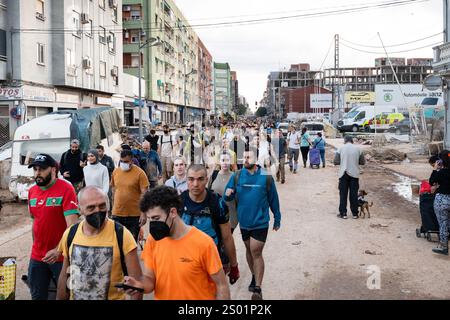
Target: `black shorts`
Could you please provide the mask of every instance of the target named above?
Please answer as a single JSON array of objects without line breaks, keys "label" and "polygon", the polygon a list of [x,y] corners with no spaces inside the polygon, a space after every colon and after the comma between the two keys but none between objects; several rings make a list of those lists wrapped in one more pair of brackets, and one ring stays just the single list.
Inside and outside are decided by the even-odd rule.
[{"label": "black shorts", "polygon": [[251,239],[249,238],[252,238],[258,241],[263,242],[265,243],[267,238],[268,232],[268,228],[251,230],[242,229],[241,227],[241,232],[243,241],[247,241]]}]

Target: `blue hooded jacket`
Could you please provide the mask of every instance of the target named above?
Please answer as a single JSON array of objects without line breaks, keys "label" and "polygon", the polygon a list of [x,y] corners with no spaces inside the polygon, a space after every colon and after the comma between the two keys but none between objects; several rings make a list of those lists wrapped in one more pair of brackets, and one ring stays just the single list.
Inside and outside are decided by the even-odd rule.
[{"label": "blue hooded jacket", "polygon": [[237,208],[238,221],[242,229],[249,230],[268,228],[270,219],[269,210],[269,206],[274,216],[274,227],[279,227],[281,222],[281,216],[279,199],[275,183],[273,177],[268,177],[272,180],[269,193],[267,191],[266,181],[268,173],[260,168],[252,175],[248,170],[244,168],[241,173],[235,190],[234,182],[236,173],[233,174],[224,190],[231,189],[234,191],[230,197],[224,196],[224,201],[231,201],[236,198],[238,203]]}]

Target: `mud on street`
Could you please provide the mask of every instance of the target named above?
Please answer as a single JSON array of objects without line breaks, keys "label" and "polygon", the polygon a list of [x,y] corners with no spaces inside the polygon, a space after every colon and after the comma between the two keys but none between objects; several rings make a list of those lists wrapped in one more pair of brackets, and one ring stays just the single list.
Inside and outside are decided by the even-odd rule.
[{"label": "mud on street", "polygon": [[[266,269],[263,285],[264,299],[450,299],[450,281],[448,277],[441,277],[450,271],[449,258],[433,254],[431,250],[435,244],[416,236],[415,229],[421,225],[417,200],[408,190],[408,179],[382,166],[370,163],[362,168],[360,187],[368,192],[366,199],[373,203],[370,219],[344,220],[336,218],[339,200],[337,170],[331,163],[334,151],[327,147],[328,168],[317,170],[300,168],[298,175],[290,174],[287,166],[287,181],[285,185],[277,184],[281,201],[282,215],[281,229],[277,232],[270,231],[264,253]],[[21,275],[27,273],[28,261],[31,248],[31,223],[26,204],[5,204],[0,217],[0,256],[16,256],[18,265],[16,299],[31,299],[28,289],[20,279]],[[250,299],[251,294],[247,289],[251,277],[245,258],[245,250],[239,231],[234,234],[242,278],[231,289],[232,299]]]}]

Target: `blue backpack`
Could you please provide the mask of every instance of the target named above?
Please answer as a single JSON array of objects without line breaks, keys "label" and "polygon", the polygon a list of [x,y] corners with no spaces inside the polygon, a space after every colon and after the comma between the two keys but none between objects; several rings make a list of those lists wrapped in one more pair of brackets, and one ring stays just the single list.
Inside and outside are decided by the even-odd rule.
[{"label": "blue backpack", "polygon": [[[199,212],[193,212],[184,207],[182,218],[187,225],[194,226],[198,229],[209,235],[214,241],[218,246],[221,245],[222,238],[218,221],[221,213],[221,209],[220,196],[217,194],[208,190],[207,191],[207,196],[206,201],[208,205],[204,209]],[[184,203],[186,203],[187,197],[189,197],[189,191],[185,191],[185,192],[181,194]],[[228,214],[228,207],[225,205],[223,209],[225,210],[225,214]]]}]

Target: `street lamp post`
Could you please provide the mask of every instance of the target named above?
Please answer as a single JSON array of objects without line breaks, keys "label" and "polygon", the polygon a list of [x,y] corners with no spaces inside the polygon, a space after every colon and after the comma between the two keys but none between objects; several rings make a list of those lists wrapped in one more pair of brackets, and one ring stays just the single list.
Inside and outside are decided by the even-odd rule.
[{"label": "street lamp post", "polygon": [[[139,98],[138,96],[139,106],[139,141],[142,145],[143,141],[143,133],[142,112],[142,94],[141,81],[142,77],[141,66],[141,52],[144,47],[149,46],[149,47],[158,46],[162,44],[162,42],[159,38],[152,38],[148,39],[145,43],[141,45],[142,30],[139,33],[139,53],[138,76]],[[151,115],[150,113],[150,117],[151,119]]]},{"label": "street lamp post", "polygon": [[[187,92],[186,87],[187,83],[187,79],[190,75],[194,75],[197,74],[197,70],[193,69],[188,73],[186,73],[186,63],[184,63],[184,114],[186,114],[187,108]],[[186,119],[183,119],[183,123],[184,121]]]}]

